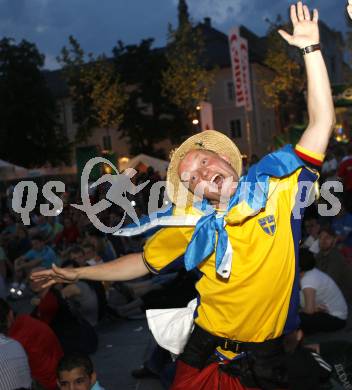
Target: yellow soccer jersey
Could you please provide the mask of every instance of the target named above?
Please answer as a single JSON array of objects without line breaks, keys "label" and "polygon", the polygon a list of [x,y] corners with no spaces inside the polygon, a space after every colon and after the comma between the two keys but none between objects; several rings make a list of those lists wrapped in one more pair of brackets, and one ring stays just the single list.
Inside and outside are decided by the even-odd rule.
[{"label": "yellow soccer jersey", "polygon": [[[314,171],[304,167],[297,170],[289,176],[281,179],[270,178],[269,196],[265,209],[253,216],[238,224],[230,224],[231,210],[228,216],[228,223],[225,228],[233,249],[232,269],[229,279],[222,279],[216,272],[214,253],[198,266],[201,276],[196,286],[199,296],[198,306],[195,315],[195,322],[205,330],[215,335],[245,342],[259,342],[278,337],[285,332],[297,328],[298,291],[297,254],[300,237],[301,220],[298,213],[294,209],[298,202],[297,198],[300,194],[298,183],[303,181],[314,182],[318,176]],[[159,231],[147,241],[144,250],[144,257],[147,267],[153,272],[164,270],[183,255],[194,231],[194,227],[168,227]]]}]

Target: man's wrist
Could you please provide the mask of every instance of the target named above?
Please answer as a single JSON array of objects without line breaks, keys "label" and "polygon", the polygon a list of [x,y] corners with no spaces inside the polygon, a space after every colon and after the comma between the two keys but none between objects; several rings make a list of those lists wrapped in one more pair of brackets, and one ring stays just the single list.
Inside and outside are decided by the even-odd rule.
[{"label": "man's wrist", "polygon": [[81,268],[76,268],[77,273],[77,277],[76,280],[83,279],[85,278],[84,272],[87,267],[79,267]]},{"label": "man's wrist", "polygon": [[303,56],[304,55],[311,53],[315,51],[321,50],[321,46],[320,43],[314,43],[316,44],[307,45],[309,46],[304,46],[304,47],[300,49]]}]

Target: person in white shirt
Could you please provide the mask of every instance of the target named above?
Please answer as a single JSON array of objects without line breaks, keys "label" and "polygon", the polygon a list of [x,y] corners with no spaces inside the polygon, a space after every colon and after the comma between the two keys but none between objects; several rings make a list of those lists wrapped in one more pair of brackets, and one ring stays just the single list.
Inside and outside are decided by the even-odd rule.
[{"label": "person in white shirt", "polygon": [[15,340],[6,336],[8,329],[8,324],[9,306],[5,301],[0,299],[0,390],[27,389],[31,389],[32,383],[31,373],[28,361],[27,355],[21,344]]},{"label": "person in white shirt", "polygon": [[301,304],[302,310],[300,313],[301,325],[301,329],[307,334],[323,331],[335,331],[341,329],[346,325],[346,321],[348,314],[347,304],[341,291],[331,277],[316,268],[315,267],[315,259],[312,253],[306,249],[301,249],[299,256],[300,274],[301,296]]}]

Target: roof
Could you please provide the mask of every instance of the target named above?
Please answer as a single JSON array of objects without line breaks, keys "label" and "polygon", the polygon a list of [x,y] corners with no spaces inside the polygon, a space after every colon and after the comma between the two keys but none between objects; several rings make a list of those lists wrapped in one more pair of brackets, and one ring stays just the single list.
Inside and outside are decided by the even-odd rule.
[{"label": "roof", "polygon": [[25,168],[11,163],[7,161],[3,160],[0,159],[0,169],[25,169]]},{"label": "roof", "polygon": [[[228,36],[224,33],[212,27],[210,18],[206,18],[195,27],[201,30],[205,46],[205,50],[201,60],[209,68],[227,68],[231,67],[230,50],[229,52]],[[246,27],[241,25],[240,27],[240,35],[248,40],[249,56],[249,62],[263,64],[265,58],[267,47],[267,38],[258,36]],[[44,71],[44,75],[47,81],[49,87],[57,98],[67,97],[69,93],[67,84],[63,75],[63,71],[60,69],[53,71]],[[324,22],[320,22],[322,36],[332,34],[336,37],[337,41],[343,45],[343,39],[341,33],[329,28]],[[162,47],[160,48],[155,48],[156,51],[162,51],[166,49]]]},{"label": "roof", "polygon": [[69,95],[69,91],[67,83],[64,77],[62,69],[51,71],[45,70],[44,69],[43,74],[46,80],[47,84],[49,88],[53,93],[56,98],[61,98],[66,97]]},{"label": "roof", "polygon": [[152,167],[156,171],[158,171],[162,176],[166,173],[169,163],[168,161],[163,160],[143,154],[139,154],[124,164],[120,164],[120,170],[124,170],[128,168],[136,168],[141,163],[148,167]]},{"label": "roof", "polygon": [[[231,61],[228,40],[228,36],[224,33],[212,27],[208,18],[206,21],[197,25],[197,27],[202,31],[205,47],[204,60],[208,67],[218,67],[222,68],[231,67]],[[240,25],[240,35],[244,38],[248,40],[249,54],[249,62],[255,62],[262,63],[264,60],[266,49],[266,38],[259,37],[254,33],[245,27]]]}]

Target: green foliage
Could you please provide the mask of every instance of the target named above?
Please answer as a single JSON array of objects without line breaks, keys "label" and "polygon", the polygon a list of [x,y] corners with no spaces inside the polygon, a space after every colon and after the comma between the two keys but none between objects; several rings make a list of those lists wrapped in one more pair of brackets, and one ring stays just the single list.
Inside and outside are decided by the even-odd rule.
[{"label": "green foliage", "polygon": [[93,127],[97,125],[93,115],[93,103],[90,96],[91,90],[91,86],[83,82],[84,74],[85,55],[77,40],[71,36],[69,38],[69,47],[64,46],[61,50],[61,54],[57,59],[59,63],[63,65],[63,73],[69,87],[69,93],[74,105],[74,119],[78,126],[76,137],[76,141],[79,142],[84,140],[90,136]]},{"label": "green foliage", "polygon": [[[264,63],[275,72],[272,78],[264,78],[261,82],[264,91],[267,98],[265,102],[267,106],[276,108],[279,113],[283,128],[289,124],[296,121],[300,122],[302,119],[302,113],[304,109],[303,92],[305,88],[305,79],[303,65],[299,61],[299,57],[296,56],[297,50],[290,48],[288,44],[277,34],[278,24],[273,24],[267,35],[267,45],[268,47]],[[287,31],[289,25],[279,26]]]},{"label": "green foliage", "polygon": [[121,123],[120,130],[124,136],[128,139],[131,149],[131,154],[137,154],[142,152],[161,156],[155,145],[159,142],[166,139],[170,139],[175,142],[178,142],[186,130],[184,124],[187,122],[185,117],[166,97],[162,95],[162,74],[165,70],[167,65],[164,51],[160,49],[152,49],[153,39],[148,39],[141,41],[140,45],[129,45],[125,46],[122,42],[118,42],[117,46],[113,49],[116,72],[121,74],[122,80],[124,84],[128,85],[128,98],[124,107],[124,117]]},{"label": "green foliage", "polygon": [[345,82],[350,83],[352,82],[351,68],[352,62],[352,22],[346,10],[345,15],[345,22],[347,29],[347,30],[345,34],[345,49],[347,50],[349,59],[348,64],[349,65],[348,70],[345,74]]},{"label": "green foliage", "polygon": [[86,85],[91,85],[90,97],[93,104],[93,116],[99,127],[106,128],[118,128],[123,118],[123,107],[127,98],[124,87],[120,81],[120,77],[115,71],[114,64],[110,62],[103,56],[100,56],[89,65],[85,69],[83,81]]},{"label": "green foliage", "polygon": [[56,103],[47,85],[41,69],[44,63],[44,56],[40,53],[35,45],[25,40],[16,45],[11,38],[3,38],[0,43],[0,158],[28,167],[41,165],[48,162],[55,165],[63,161],[67,162],[69,157],[69,145],[58,124],[57,118]]},{"label": "green foliage", "polygon": [[187,117],[190,121],[196,116],[196,108],[199,103],[207,99],[209,89],[214,81],[214,73],[206,69],[201,62],[202,55],[204,50],[204,44],[200,30],[193,27],[191,23],[183,20],[178,29],[174,30],[169,25],[169,32],[167,54],[168,67],[163,73],[163,92]]},{"label": "green foliage", "polygon": [[76,39],[70,35],[69,40],[69,48],[63,47],[58,60],[63,66],[64,73],[69,87],[71,97],[74,103],[75,120],[78,124],[78,131],[76,137],[77,142],[87,139],[90,135],[94,127],[107,128],[118,128],[123,118],[123,109],[126,99],[125,86],[121,83],[119,74],[115,70],[114,64],[102,55],[95,58],[92,54],[89,54],[87,59],[83,50]]}]

